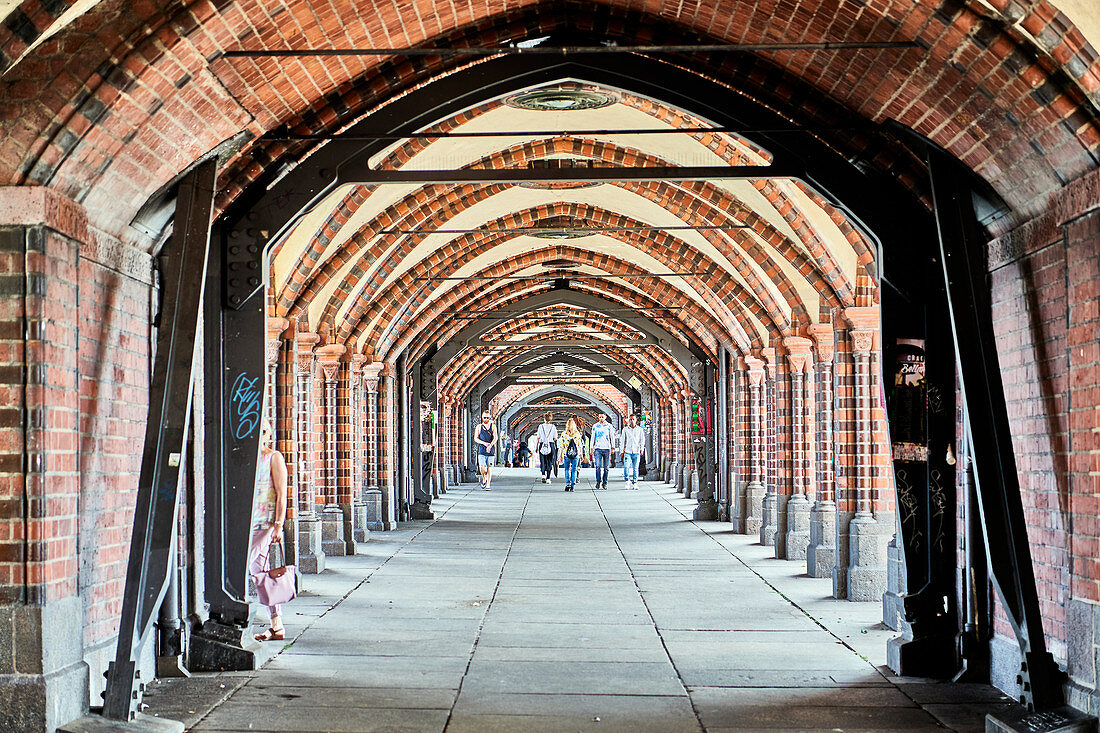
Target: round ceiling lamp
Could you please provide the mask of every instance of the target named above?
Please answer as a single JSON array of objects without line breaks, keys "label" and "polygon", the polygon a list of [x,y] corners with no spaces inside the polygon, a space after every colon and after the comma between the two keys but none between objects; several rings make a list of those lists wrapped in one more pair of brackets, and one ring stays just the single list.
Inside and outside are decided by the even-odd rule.
[{"label": "round ceiling lamp", "polygon": [[579,89],[536,89],[513,96],[506,101],[508,105],[520,109],[555,112],[594,109],[605,107],[615,103],[615,98],[610,94],[596,91]]}]

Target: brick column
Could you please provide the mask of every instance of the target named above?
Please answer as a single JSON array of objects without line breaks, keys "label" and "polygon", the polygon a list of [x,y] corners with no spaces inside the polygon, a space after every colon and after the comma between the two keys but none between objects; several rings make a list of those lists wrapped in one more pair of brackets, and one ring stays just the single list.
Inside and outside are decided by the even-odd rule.
[{"label": "brick column", "polygon": [[677,406],[679,402],[678,392],[674,391],[669,395],[665,409],[668,416],[669,433],[668,438],[669,456],[670,460],[668,481],[678,492],[681,488],[681,471],[682,465],[680,455],[680,445],[682,430],[680,423],[680,412]]},{"label": "brick column", "polygon": [[779,413],[779,368],[777,352],[774,348],[763,349],[766,374],[765,386],[766,418],[765,422],[766,432],[765,444],[767,453],[765,493],[762,503],[762,521],[760,531],[761,545],[776,547],[775,556],[782,559],[785,555],[786,509],[788,494],[780,479],[777,443],[780,432],[778,423]]},{"label": "brick column", "polygon": [[319,340],[318,333],[298,332],[297,337],[297,370],[295,376],[295,419],[297,427],[297,440],[294,459],[289,468],[295,477],[298,499],[297,531],[299,539],[298,546],[298,567],[300,572],[310,574],[324,572],[326,557],[321,545],[321,530],[317,491],[318,479],[315,461],[315,427],[316,423],[315,360],[314,349]]},{"label": "brick column", "polygon": [[750,479],[745,492],[745,510],[744,533],[760,535],[763,522],[763,503],[766,492],[767,439],[766,432],[765,396],[766,391],[764,361],[749,356],[745,361],[747,367],[749,398],[749,421],[750,425],[748,446]]},{"label": "brick column", "polygon": [[[294,426],[293,415],[293,372],[286,367],[292,367],[293,350],[284,349],[285,341],[284,335],[290,325],[288,319],[269,317],[267,321],[267,339],[265,347],[266,372],[264,414],[273,432],[274,446],[289,462],[293,457]],[[284,524],[284,539],[288,560],[296,564],[297,552],[297,494],[291,473],[288,469],[286,505],[286,520]]]},{"label": "brick column", "polygon": [[879,349],[879,315],[877,307],[850,307],[843,312],[851,327],[850,334],[854,364],[854,420],[856,491],[855,513],[848,525],[848,553],[847,596],[849,600],[879,602],[887,586],[887,545],[894,533],[894,516],[876,516],[874,504],[876,428],[874,416],[879,394],[878,376],[872,364],[873,354]]},{"label": "brick column", "polygon": [[835,484],[834,479],[833,383],[834,333],[832,326],[828,323],[811,325],[808,330],[814,341],[814,354],[816,358],[816,433],[817,497],[811,513],[810,534],[810,544],[807,550],[807,571],[810,577],[824,578],[832,576],[837,559],[836,544],[837,508],[834,499]]},{"label": "brick column", "polygon": [[364,461],[365,485],[364,498],[367,514],[366,529],[374,531],[393,529],[393,525],[387,525],[383,511],[383,494],[381,486],[379,399],[379,383],[384,364],[377,362],[363,364],[360,368],[365,396],[365,437],[366,455]]},{"label": "brick column", "polygon": [[785,537],[786,545],[786,560],[805,560],[810,538],[810,518],[813,495],[813,479],[811,471],[813,408],[808,391],[807,371],[812,371],[811,341],[807,338],[793,336],[783,339],[789,367],[790,394],[791,476],[791,494],[786,507],[787,529]]},{"label": "brick column", "polygon": [[362,368],[368,358],[363,354],[353,354],[350,360],[350,369],[348,373],[350,398],[349,421],[350,433],[349,448],[351,463],[350,509],[351,517],[351,543],[366,542],[369,536],[368,514],[364,493],[366,488],[364,469],[366,461],[365,451],[366,445],[366,428],[365,389]]},{"label": "brick column", "polygon": [[339,411],[338,380],[346,347],[341,344],[332,344],[316,348],[321,381],[321,410],[320,431],[318,443],[323,480],[321,490],[325,507],[321,510],[322,548],[327,556],[343,556],[348,554],[348,538],[345,532],[345,514],[341,505],[338,474],[339,468]]},{"label": "brick column", "polygon": [[692,444],[691,423],[691,407],[692,395],[690,391],[683,389],[678,405],[680,411],[683,428],[681,432],[681,455],[682,467],[680,489],[686,498],[692,498],[694,486],[697,482],[694,478],[696,469]]},{"label": "brick column", "polygon": [[[0,345],[3,355],[0,382],[6,396],[0,419],[0,644],[0,730],[52,730],[87,712],[89,701],[89,670],[83,659],[84,599],[80,597],[78,535],[82,497],[78,454],[81,444],[81,399],[97,402],[96,390],[86,397],[80,388],[81,307],[78,299],[81,245],[90,241],[84,209],[49,190],[0,187]],[[101,367],[108,372],[115,367],[113,344],[100,343],[102,324],[89,324],[88,342],[96,345]],[[116,554],[105,547],[102,556],[120,564],[114,580],[121,583],[126,571],[125,548]],[[114,497],[119,516],[134,512],[131,494]]]}]

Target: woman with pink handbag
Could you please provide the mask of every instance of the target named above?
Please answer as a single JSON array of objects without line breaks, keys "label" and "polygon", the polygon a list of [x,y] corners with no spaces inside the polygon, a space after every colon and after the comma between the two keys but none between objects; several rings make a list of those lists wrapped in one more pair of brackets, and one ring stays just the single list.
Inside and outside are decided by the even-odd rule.
[{"label": "woman with pink handbag", "polygon": [[295,594],[295,575],[293,566],[286,566],[282,547],[283,529],[287,506],[287,470],[284,457],[272,447],[273,436],[271,427],[265,419],[261,428],[260,452],[253,501],[253,521],[249,557],[249,570],[255,582],[260,603],[268,607],[270,615],[270,628],[263,633],[254,635],[256,641],[281,640],[286,637],[280,614],[279,604],[289,601]]}]

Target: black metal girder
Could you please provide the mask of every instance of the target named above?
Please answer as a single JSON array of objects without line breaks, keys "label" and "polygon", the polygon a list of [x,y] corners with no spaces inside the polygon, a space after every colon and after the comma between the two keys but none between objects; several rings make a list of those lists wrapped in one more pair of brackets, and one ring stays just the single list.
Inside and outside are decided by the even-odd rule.
[{"label": "black metal girder", "polygon": [[162,253],[163,258],[160,325],[156,334],[156,350],[149,392],[149,406],[122,609],[115,661],[109,666],[103,715],[116,720],[130,720],[138,709],[142,685],[135,684],[138,664],[151,637],[153,622],[168,585],[178,504],[179,474],[190,417],[194,378],[195,338],[204,289],[210,226],[217,169],[216,159],[201,163],[179,183],[172,235]]},{"label": "black metal girder", "polygon": [[1047,709],[1063,705],[1062,675],[1046,647],[1002,378],[997,352],[984,242],[975,214],[968,170],[946,152],[929,145],[927,152],[943,268],[959,370],[958,379],[968,418],[967,434],[974,461],[974,477],[985,533],[985,542],[994,584],[1019,643],[1023,660],[1020,674],[1021,702],[1034,709]]}]

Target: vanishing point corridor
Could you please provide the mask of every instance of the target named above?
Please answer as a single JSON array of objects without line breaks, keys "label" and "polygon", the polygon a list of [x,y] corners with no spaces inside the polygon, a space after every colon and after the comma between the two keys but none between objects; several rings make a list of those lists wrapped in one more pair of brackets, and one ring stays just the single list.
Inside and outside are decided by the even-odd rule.
[{"label": "vanishing point corridor", "polygon": [[829,598],[828,580],[793,579],[794,569],[742,535],[709,532],[684,518],[694,505],[662,482],[641,482],[639,491],[627,491],[614,478],[608,491],[593,491],[589,470],[573,495],[562,491],[562,483],[541,484],[531,469],[505,469],[488,492],[466,487],[438,499],[436,520],[416,523],[371,541],[368,553],[349,557],[312,582],[331,595],[299,597],[287,610],[288,639],[285,649],[256,673],[219,675],[219,684],[246,682],[207,713],[186,693],[191,680],[150,694],[151,710],[191,722],[193,731],[649,731],[664,733],[706,730],[891,731],[981,730],[982,713],[1005,707],[994,688],[891,677],[882,665],[886,636],[874,606]]}]

